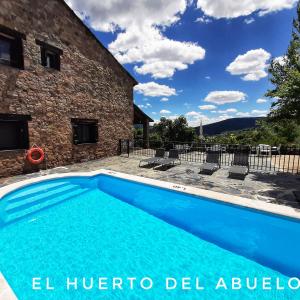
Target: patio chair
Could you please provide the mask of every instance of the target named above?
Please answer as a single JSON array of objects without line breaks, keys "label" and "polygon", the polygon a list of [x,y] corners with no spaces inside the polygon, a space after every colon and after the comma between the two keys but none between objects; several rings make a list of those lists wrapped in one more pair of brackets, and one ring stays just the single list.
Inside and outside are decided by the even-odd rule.
[{"label": "patio chair", "polygon": [[146,165],[155,164],[159,162],[160,160],[164,158],[165,154],[165,149],[161,148],[158,149],[156,149],[155,156],[151,158],[145,159],[140,160],[139,165],[139,167],[141,167],[141,163],[145,163],[144,167]]},{"label": "patio chair", "polygon": [[239,152],[234,154],[234,158],[232,164],[232,165],[229,170],[229,177],[234,178],[240,179],[244,179],[247,175],[249,172],[249,152]]},{"label": "patio chair", "polygon": [[203,163],[200,167],[200,173],[208,174],[210,175],[220,168],[220,155],[221,155],[220,151],[208,151],[207,154],[205,163]]},{"label": "patio chair", "polygon": [[158,162],[161,167],[168,166],[172,165],[175,166],[176,162],[180,162],[178,163],[181,164],[181,160],[179,156],[179,151],[175,149],[171,149],[169,152],[169,154],[168,158],[160,159],[159,162]]}]

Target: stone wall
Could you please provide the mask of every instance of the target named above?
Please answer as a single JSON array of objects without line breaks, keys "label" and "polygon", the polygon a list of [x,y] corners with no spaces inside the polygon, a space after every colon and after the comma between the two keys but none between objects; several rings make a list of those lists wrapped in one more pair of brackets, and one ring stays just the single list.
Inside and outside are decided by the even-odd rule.
[{"label": "stone wall", "polygon": [[[21,70],[0,64],[0,113],[31,115],[32,119],[29,123],[29,131],[30,145],[36,144],[46,150],[47,167],[55,167],[85,160],[90,160],[117,154],[119,139],[131,137],[133,120],[133,87],[135,82],[106,49],[97,42],[62,0],[1,0],[0,24],[25,34],[27,40],[23,40],[25,69]],[[97,144],[81,145],[74,145],[70,118],[97,119],[99,127],[99,140]],[[36,170],[24,160],[25,151],[0,151],[0,176],[7,176]],[[61,71],[48,69],[42,66],[40,48],[36,43],[36,38],[63,50],[61,58]]]}]

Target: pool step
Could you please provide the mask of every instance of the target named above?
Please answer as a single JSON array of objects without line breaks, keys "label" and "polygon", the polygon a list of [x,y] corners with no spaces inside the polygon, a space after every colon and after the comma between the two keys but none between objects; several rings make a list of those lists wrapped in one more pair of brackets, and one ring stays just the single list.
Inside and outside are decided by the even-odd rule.
[{"label": "pool step", "polygon": [[46,184],[38,186],[31,186],[25,187],[23,191],[19,191],[11,193],[12,194],[7,195],[6,199],[9,203],[12,202],[17,202],[19,201],[35,195],[39,195],[39,194],[53,190],[54,190],[63,186],[67,186],[71,183],[67,181],[63,181],[61,182],[50,182]]},{"label": "pool step", "polygon": [[48,190],[47,192],[32,193],[33,195],[28,194],[27,197],[17,202],[9,203],[8,204],[5,209],[5,214],[3,219],[4,223],[9,223],[17,220],[24,217],[67,200],[82,194],[90,190],[87,188],[83,188],[77,185],[68,183],[57,188]]},{"label": "pool step", "polygon": [[49,198],[53,198],[75,190],[80,189],[81,188],[77,185],[69,184],[68,185],[64,185],[57,188],[53,188],[47,191],[36,193],[31,194],[24,198],[24,197],[20,200],[16,202],[10,203],[7,206],[5,210],[8,213],[12,213],[21,210],[26,209],[26,208],[31,206],[42,202],[48,199]]}]

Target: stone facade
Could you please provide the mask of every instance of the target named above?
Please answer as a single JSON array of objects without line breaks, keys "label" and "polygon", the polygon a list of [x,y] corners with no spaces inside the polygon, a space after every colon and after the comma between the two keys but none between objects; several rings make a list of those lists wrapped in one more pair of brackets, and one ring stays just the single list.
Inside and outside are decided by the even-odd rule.
[{"label": "stone facade", "polygon": [[[0,25],[16,30],[27,37],[23,41],[24,70],[0,64],[0,114],[13,114],[30,115],[32,120],[28,122],[30,146],[37,144],[45,150],[47,159],[40,167],[54,167],[68,164],[117,154],[120,139],[132,138],[133,112],[133,86],[137,83],[104,47],[97,40],[62,0],[1,0]],[[0,151],[0,176],[8,176],[38,169],[28,164],[25,159],[25,150]],[[74,145],[71,118],[90,119],[98,119],[98,142],[94,144]],[[36,39],[56,47],[62,50],[60,71],[46,68],[41,65],[41,47],[36,43]]]}]

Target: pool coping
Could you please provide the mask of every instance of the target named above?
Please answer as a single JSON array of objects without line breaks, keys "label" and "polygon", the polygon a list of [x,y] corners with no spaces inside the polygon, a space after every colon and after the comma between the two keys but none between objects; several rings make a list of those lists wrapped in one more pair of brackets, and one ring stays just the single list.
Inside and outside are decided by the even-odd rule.
[{"label": "pool coping", "polygon": [[15,294],[11,288],[1,272],[0,273],[0,299],[11,300],[18,300]]},{"label": "pool coping", "polygon": [[105,169],[97,169],[99,170],[86,172],[72,172],[46,175],[25,180],[8,185],[0,188],[0,201],[7,194],[17,189],[34,183],[38,183],[47,180],[72,177],[91,177],[103,174],[113,176],[119,178],[133,181],[146,184],[179,192],[181,192],[196,196],[199,196],[229,204],[241,207],[249,208],[257,211],[269,213],[284,217],[294,218],[295,219],[300,220],[300,211],[295,211],[295,209],[291,207],[261,201],[247,198],[213,191],[169,182],[159,180],[155,179],[113,171]]}]

